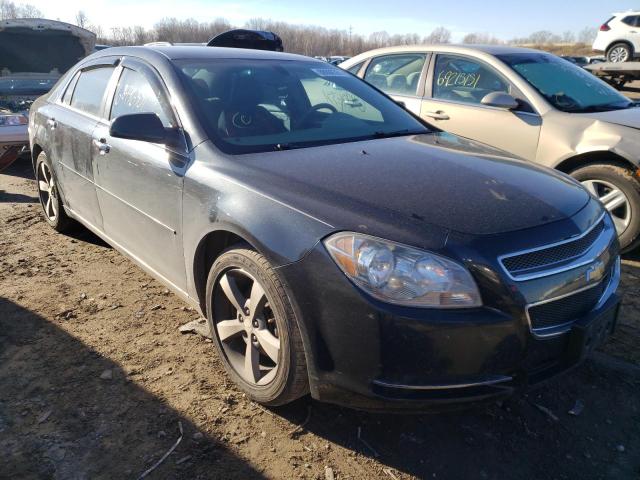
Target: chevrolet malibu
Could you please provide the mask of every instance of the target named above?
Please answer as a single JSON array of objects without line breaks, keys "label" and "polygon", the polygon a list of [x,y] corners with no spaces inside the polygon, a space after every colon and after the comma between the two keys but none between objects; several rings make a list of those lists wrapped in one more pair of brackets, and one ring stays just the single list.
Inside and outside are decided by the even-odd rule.
[{"label": "chevrolet malibu", "polygon": [[407,109],[448,132],[485,143],[532,162],[555,168],[574,177],[603,202],[615,222],[622,250],[629,251],[640,245],[640,108],[613,88],[580,67],[549,53],[529,49],[501,46],[467,46],[436,45],[395,47],[366,52],[339,66],[358,75],[405,105]]},{"label": "chevrolet malibu", "polygon": [[79,221],[173,290],[207,317],[219,356],[228,374],[255,402],[280,406],[310,392],[316,399],[368,410],[423,410],[495,399],[550,377],[579,363],[614,327],[618,313],[619,248],[613,219],[594,196],[567,175],[506,157],[502,152],[431,128],[366,83],[325,62],[283,53],[208,47],[124,47],[99,52],[79,63],[46,95],[33,103],[29,126],[35,174],[45,218],[52,227],[63,233]]}]

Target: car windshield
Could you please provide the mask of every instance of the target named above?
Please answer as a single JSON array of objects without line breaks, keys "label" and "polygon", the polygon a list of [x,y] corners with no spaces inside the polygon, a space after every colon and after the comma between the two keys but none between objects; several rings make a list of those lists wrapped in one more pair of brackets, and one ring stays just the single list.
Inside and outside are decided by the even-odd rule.
[{"label": "car windshield", "polygon": [[17,95],[21,94],[26,95],[41,95],[48,92],[53,86],[56,83],[57,79],[46,79],[30,78],[26,79],[18,78],[0,78],[0,94],[7,95]]},{"label": "car windshield", "polygon": [[430,132],[423,124],[387,97],[344,70],[320,62],[260,60],[222,59],[204,60],[179,60],[175,61],[188,91],[212,140],[225,152],[235,154],[288,149]]},{"label": "car windshield", "polygon": [[538,53],[498,54],[498,58],[511,67],[558,109],[566,112],[581,113],[616,110],[636,106],[613,88],[583,69],[563,59],[550,54]]}]

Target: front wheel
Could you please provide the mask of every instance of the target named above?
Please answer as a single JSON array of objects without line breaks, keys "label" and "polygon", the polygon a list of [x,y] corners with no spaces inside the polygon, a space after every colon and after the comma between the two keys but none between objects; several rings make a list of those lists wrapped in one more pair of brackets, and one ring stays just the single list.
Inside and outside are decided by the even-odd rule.
[{"label": "front wheel", "polygon": [[613,164],[595,164],[579,168],[571,172],[571,176],[582,183],[584,187],[600,200],[611,215],[617,231],[622,251],[627,252],[636,247],[640,242],[640,184],[634,177],[632,170]]},{"label": "front wheel", "polygon": [[631,61],[633,57],[633,53],[630,46],[625,43],[617,43],[612,46],[607,52],[607,61],[617,63]]},{"label": "front wheel", "polygon": [[276,273],[263,256],[243,245],[225,251],[212,265],[207,282],[207,317],[220,357],[229,376],[250,398],[259,403],[274,406],[286,404],[308,393],[308,377],[302,341],[292,305]]}]

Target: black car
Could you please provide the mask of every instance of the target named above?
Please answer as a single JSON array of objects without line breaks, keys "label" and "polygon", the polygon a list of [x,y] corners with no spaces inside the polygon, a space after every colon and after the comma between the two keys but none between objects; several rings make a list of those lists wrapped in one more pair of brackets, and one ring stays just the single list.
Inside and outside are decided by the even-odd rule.
[{"label": "black car", "polygon": [[61,233],[78,220],[153,275],[206,315],[228,375],[254,400],[271,405],[285,404],[309,392],[317,399],[363,409],[418,410],[497,398],[550,377],[579,363],[612,329],[617,318],[620,265],[615,227],[602,205],[575,181],[563,174],[507,157],[498,150],[445,133],[420,121],[383,94],[347,72],[320,61],[296,55],[241,49],[173,46],[112,48],[95,54],[75,66],[49,94],[34,102],[30,117],[31,150],[45,219]]}]

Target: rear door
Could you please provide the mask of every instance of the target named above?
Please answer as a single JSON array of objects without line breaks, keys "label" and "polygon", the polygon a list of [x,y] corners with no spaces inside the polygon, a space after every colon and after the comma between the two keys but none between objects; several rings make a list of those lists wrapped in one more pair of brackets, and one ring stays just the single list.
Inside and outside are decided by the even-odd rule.
[{"label": "rear door", "polygon": [[103,217],[104,230],[107,236],[156,273],[180,289],[185,289],[185,263],[182,245],[182,197],[183,179],[188,163],[186,142],[171,146],[111,137],[109,133],[109,122],[120,116],[139,113],[154,113],[160,118],[166,128],[179,130],[182,135],[177,116],[172,107],[165,87],[155,70],[140,61],[125,59],[116,73],[118,80],[111,95],[107,116],[108,120],[99,122],[93,134],[93,159],[99,203]]},{"label": "rear door", "polygon": [[424,78],[428,57],[427,53],[415,52],[417,53],[406,53],[392,54],[375,57],[368,63],[364,76],[364,80],[390,96],[395,100],[404,104],[407,109],[416,115],[420,114],[422,95],[424,88]]},{"label": "rear door", "polygon": [[98,229],[102,229],[102,221],[94,184],[95,176],[92,161],[92,134],[102,114],[106,90],[115,70],[114,64],[95,63],[82,69],[71,81],[47,123],[55,139],[52,154],[58,163],[62,181],[65,205],[82,219]]},{"label": "rear door", "polygon": [[[491,66],[480,60],[462,55],[446,54],[437,54],[429,72],[425,97],[421,110],[420,117],[446,131],[487,144],[528,160],[535,160],[542,120],[518,90],[504,77]],[[483,96],[493,92],[501,92],[508,93],[521,100],[521,106],[514,110],[508,110],[482,105]]]}]

